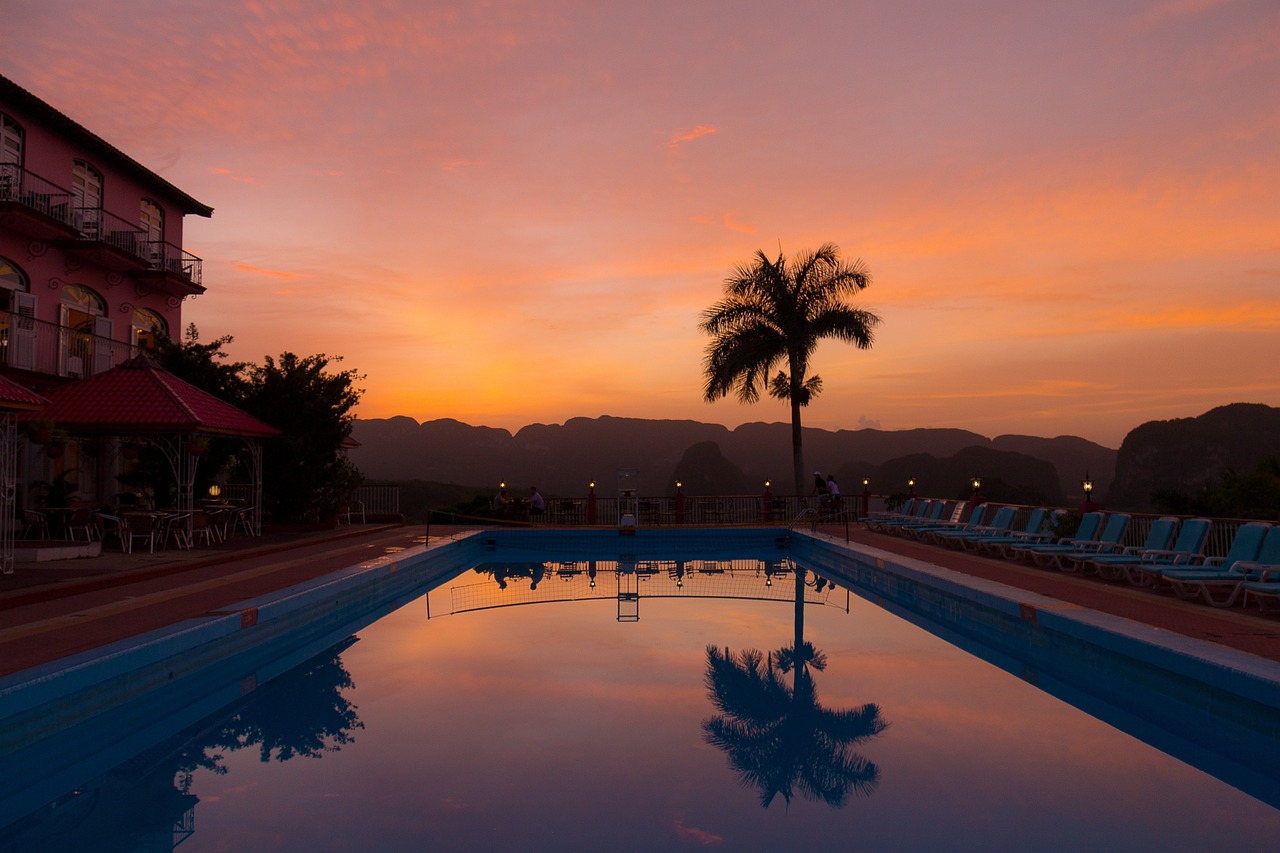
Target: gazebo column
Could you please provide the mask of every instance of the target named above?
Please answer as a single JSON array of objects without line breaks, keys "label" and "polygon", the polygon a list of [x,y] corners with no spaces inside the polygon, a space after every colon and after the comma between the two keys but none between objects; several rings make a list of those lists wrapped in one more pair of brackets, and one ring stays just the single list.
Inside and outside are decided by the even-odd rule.
[{"label": "gazebo column", "polygon": [[199,457],[187,451],[185,435],[179,434],[175,436],[157,435],[152,437],[152,444],[162,453],[169,464],[177,486],[176,503],[177,511],[185,515],[184,525],[187,541],[191,541],[194,505],[194,485],[199,461]]},{"label": "gazebo column", "polygon": [[0,573],[9,574],[14,572],[16,527],[18,522],[16,515],[17,450],[18,446],[14,415],[5,412],[0,418]]}]

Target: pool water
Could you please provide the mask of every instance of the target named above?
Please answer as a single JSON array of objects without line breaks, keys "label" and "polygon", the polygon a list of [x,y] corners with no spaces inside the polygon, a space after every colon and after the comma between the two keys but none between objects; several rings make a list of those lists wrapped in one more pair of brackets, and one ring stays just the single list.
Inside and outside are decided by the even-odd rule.
[{"label": "pool water", "polygon": [[[148,849],[181,840],[184,850],[849,850],[1142,850],[1268,849],[1280,835],[1280,811],[1111,727],[840,587],[811,596],[825,602],[804,608],[804,638],[825,656],[825,670],[810,669],[820,707],[834,713],[875,704],[885,729],[835,752],[874,765],[877,778],[837,807],[807,796],[800,784],[762,808],[760,786],[744,782],[725,752],[708,742],[703,724],[721,712],[708,696],[708,649],[776,651],[793,643],[795,607],[791,601],[658,595],[672,592],[667,573],[639,579],[640,619],[621,623],[616,595],[458,612],[459,590],[489,589],[515,602],[531,600],[533,577],[514,570],[499,591],[490,554],[484,570],[464,573],[187,729],[0,832],[0,850]],[[733,594],[754,584],[794,585],[767,553],[754,576],[749,568],[721,573]],[[544,599],[571,585],[551,571],[539,581]],[[822,767],[822,756],[807,755],[798,763]]]}]

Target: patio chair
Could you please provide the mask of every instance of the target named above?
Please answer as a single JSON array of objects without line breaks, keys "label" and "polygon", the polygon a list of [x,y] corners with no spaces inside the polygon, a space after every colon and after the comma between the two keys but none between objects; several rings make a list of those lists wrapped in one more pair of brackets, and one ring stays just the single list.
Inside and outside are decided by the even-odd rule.
[{"label": "patio chair", "polygon": [[987,539],[1006,534],[1016,518],[1017,508],[1012,506],[1003,506],[996,509],[988,523],[979,525],[971,525],[963,529],[931,531],[923,537],[933,544],[951,547],[963,547],[966,541]]},{"label": "patio chair", "polygon": [[123,519],[117,516],[101,512],[95,512],[98,521],[104,546],[109,538],[115,537],[120,544],[122,553],[130,553],[130,540]]},{"label": "patio chair", "polygon": [[1058,553],[1072,553],[1082,549],[1088,543],[1093,542],[1102,526],[1103,514],[1099,512],[1090,512],[1082,515],[1075,534],[1071,537],[1064,538],[1055,543],[1043,543],[1009,547],[1007,555],[1009,558],[1042,566],[1049,567]]},{"label": "patio chair", "polygon": [[1073,552],[1056,554],[1048,563],[1061,571],[1068,572],[1082,571],[1088,560],[1097,555],[1118,553],[1124,549],[1123,541],[1132,518],[1128,514],[1114,513],[1107,517],[1103,530],[1096,540],[1077,542]]},{"label": "patio chair", "polygon": [[248,536],[253,537],[260,534],[255,530],[253,520],[254,508],[251,504],[238,508],[235,512],[235,517],[232,524],[232,532],[238,529],[242,531]]},{"label": "patio chair", "polygon": [[877,532],[900,535],[905,527],[941,523],[946,506],[946,501],[940,500],[927,500],[917,503],[912,515],[895,518],[887,518],[867,519],[867,528]]},{"label": "patio chair", "polygon": [[1205,518],[1194,518],[1183,521],[1176,540],[1170,548],[1162,550],[1152,550],[1143,553],[1141,561],[1136,563],[1123,563],[1114,568],[1121,568],[1127,581],[1133,586],[1154,587],[1159,583],[1159,577],[1163,571],[1176,567],[1187,567],[1203,560],[1203,553],[1212,524],[1212,520]]},{"label": "patio chair", "polygon": [[88,542],[94,541],[99,531],[96,517],[92,509],[82,508],[72,512],[66,523],[66,536],[72,541],[79,541],[83,535],[83,541]]},{"label": "patio chair", "polygon": [[173,512],[163,516],[160,520],[157,536],[161,550],[166,549],[171,538],[179,549],[191,549],[191,540],[187,534],[186,525],[187,519],[191,517],[191,512]]},{"label": "patio chair", "polygon": [[[1117,553],[1098,554],[1078,563],[1078,570],[1099,575],[1103,580],[1118,581],[1126,580],[1129,567],[1139,564],[1149,558],[1153,564],[1169,552],[1179,529],[1179,523],[1177,517],[1165,516],[1155,520],[1149,529],[1144,543],[1139,546],[1130,546]],[[1188,531],[1188,536],[1197,533],[1197,524]],[[1207,528],[1202,532],[1207,535]]]},{"label": "patio chair", "polygon": [[363,502],[353,500],[348,503],[343,504],[340,508],[338,519],[339,524],[346,524],[350,525],[356,522],[354,520],[358,515],[359,523],[365,524],[365,512]]},{"label": "patio chair", "polygon": [[964,510],[967,505],[962,502],[957,505],[950,521],[930,521],[919,524],[912,524],[904,525],[898,528],[904,535],[922,541],[930,537],[933,533],[945,530],[957,530],[975,529],[982,526],[984,517],[988,510],[988,504],[981,504],[974,508],[968,522],[962,522]]},{"label": "patio chair", "polygon": [[47,516],[43,513],[35,510],[25,509],[23,513],[24,526],[22,538],[27,539],[35,538],[47,540],[51,538]]},{"label": "patio chair", "polygon": [[148,513],[132,513],[124,518],[123,530],[129,541],[129,553],[132,553],[138,543],[142,541],[147,542],[148,553],[154,553],[160,520],[159,516]]},{"label": "patio chair", "polygon": [[980,550],[998,557],[1007,557],[1010,548],[1048,542],[1053,534],[1044,529],[1049,520],[1066,513],[1062,510],[1055,510],[1051,512],[1047,507],[1038,507],[1031,512],[1022,530],[1018,531],[1011,530],[1002,535],[963,543],[968,550]]},{"label": "patio chair", "polygon": [[1161,573],[1158,579],[1170,585],[1177,596],[1187,600],[1200,598],[1214,607],[1230,607],[1244,590],[1245,582],[1261,580],[1267,570],[1280,567],[1280,528],[1263,522],[1249,522],[1238,528],[1226,555],[1219,558],[1206,558],[1200,566],[1183,569],[1170,569]]},{"label": "patio chair", "polygon": [[203,539],[207,546],[211,546],[221,541],[210,513],[201,509],[194,510],[191,517],[190,538],[191,545],[187,547],[194,546],[195,541]]}]

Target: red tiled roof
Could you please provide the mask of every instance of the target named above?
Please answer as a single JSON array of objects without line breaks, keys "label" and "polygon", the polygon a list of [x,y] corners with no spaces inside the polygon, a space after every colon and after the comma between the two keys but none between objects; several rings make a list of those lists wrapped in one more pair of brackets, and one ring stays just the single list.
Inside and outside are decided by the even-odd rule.
[{"label": "red tiled roof", "polygon": [[0,377],[0,409],[7,410],[22,410],[33,411],[38,410],[48,403],[47,399],[4,377]]},{"label": "red tiled roof", "polygon": [[72,383],[52,392],[40,416],[53,420],[61,428],[75,432],[199,432],[227,435],[262,437],[278,434],[278,430],[222,400],[176,377],[142,355],[129,360],[115,368]]}]

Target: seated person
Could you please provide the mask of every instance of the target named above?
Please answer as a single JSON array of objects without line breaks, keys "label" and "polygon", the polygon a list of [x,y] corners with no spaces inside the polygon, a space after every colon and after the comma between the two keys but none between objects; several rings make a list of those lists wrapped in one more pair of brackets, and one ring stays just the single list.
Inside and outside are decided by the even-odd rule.
[{"label": "seated person", "polygon": [[545,500],[538,490],[536,486],[530,486],[530,496],[528,500],[529,515],[541,515],[545,514]]}]

